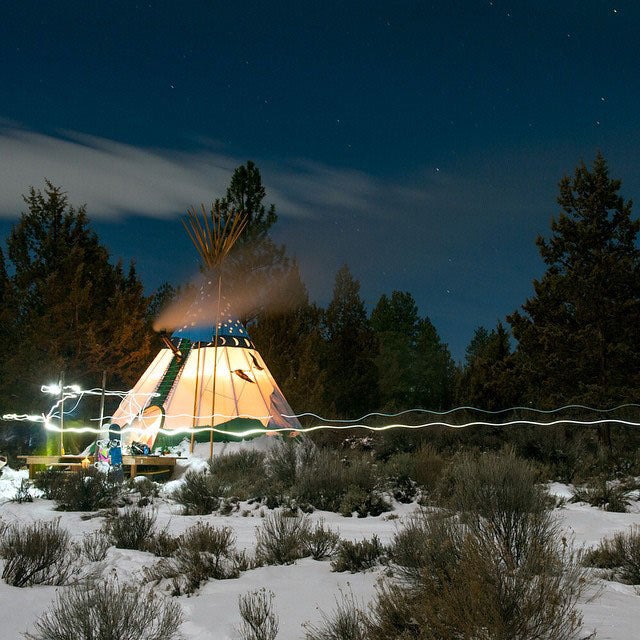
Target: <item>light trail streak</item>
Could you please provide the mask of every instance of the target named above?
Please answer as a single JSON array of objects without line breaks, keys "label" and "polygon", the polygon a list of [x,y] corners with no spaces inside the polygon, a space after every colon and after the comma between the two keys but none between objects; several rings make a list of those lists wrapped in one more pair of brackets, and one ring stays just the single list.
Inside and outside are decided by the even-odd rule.
[{"label": "light trail streak", "polygon": [[[527,412],[544,415],[549,415],[571,410],[589,411],[598,414],[612,413],[617,410],[632,408],[640,408],[640,404],[626,403],[610,408],[601,408],[578,404],[569,404],[553,409],[541,409],[533,407],[519,406],[496,410],[488,410],[477,407],[463,406],[441,411],[418,408],[409,409],[394,413],[372,412],[355,419],[328,419],[311,412],[290,415],[282,414],[284,418],[314,418],[320,423],[309,427],[291,428],[250,428],[243,431],[232,431],[217,427],[200,427],[186,426],[182,428],[160,429],[156,432],[166,435],[185,435],[210,432],[241,438],[263,434],[290,433],[309,433],[320,430],[335,430],[364,429],[375,433],[394,429],[406,429],[413,430],[440,427],[459,429],[471,427],[499,427],[532,426],[543,427],[563,425],[590,426],[613,424],[639,428],[640,422],[620,418],[606,417],[590,420],[567,417],[544,421],[522,418],[505,421],[473,420],[460,423],[438,420],[414,424],[395,423],[376,426],[364,423],[367,418],[394,418],[410,414],[423,414],[440,417],[449,416],[465,411],[488,415],[498,415],[510,412]],[[63,388],[61,397],[56,401],[47,414],[4,414],[1,419],[9,421],[26,421],[42,423],[47,430],[57,432],[62,430],[54,422],[60,419],[59,409],[62,402],[75,400],[63,414],[70,415],[76,410],[84,396],[98,396],[103,394],[122,399],[129,397],[134,411],[120,417],[127,425],[141,417],[151,398],[158,397],[158,393],[138,393],[134,395],[129,391],[105,390],[98,388],[83,390],[76,385],[68,385]],[[193,424],[194,417],[202,420],[243,418],[264,422],[273,416],[255,416],[248,414],[227,415],[216,413],[212,415],[167,414],[167,418],[184,420]],[[64,432],[101,434],[102,429],[91,426],[65,426]],[[42,385],[41,390],[45,393],[61,395],[60,387],[56,385]],[[140,434],[145,431],[139,427],[123,426],[120,432]],[[142,406],[137,400],[136,396],[146,398]],[[104,417],[110,421],[113,415]]]},{"label": "light trail streak", "polygon": [[[364,424],[337,425],[323,424],[300,428],[253,428],[242,431],[231,431],[215,427],[201,427],[197,428],[187,427],[180,429],[158,429],[157,433],[171,436],[195,433],[213,432],[218,434],[242,438],[257,435],[274,435],[278,433],[308,433],[320,430],[338,430],[363,429],[375,432],[379,432],[400,428],[414,430],[432,427],[445,427],[455,429],[461,429],[476,426],[493,427],[534,426],[540,427],[564,425],[589,426],[595,426],[605,424],[615,424],[633,427],[640,427],[640,422],[620,419],[609,418],[594,420],[576,420],[570,418],[544,422],[529,420],[515,420],[504,422],[474,421],[458,424],[439,421],[413,425],[397,423],[387,425],[375,426]],[[64,432],[87,433],[100,433],[99,429],[88,427],[64,427]],[[141,433],[142,430],[134,427],[126,427],[121,429],[121,433]],[[59,432],[61,428],[45,421],[45,427],[49,430]]]},{"label": "light trail streak", "polygon": [[552,409],[541,409],[532,407],[520,406],[510,407],[497,410],[489,410],[477,407],[469,406],[462,406],[453,408],[448,410],[440,411],[418,408],[407,409],[399,412],[392,413],[372,412],[355,419],[332,419],[326,418],[314,413],[309,412],[298,414],[281,414],[286,418],[292,418],[311,417],[324,422],[347,423],[360,422],[370,417],[396,417],[412,413],[420,413],[439,416],[451,415],[457,412],[470,411],[491,415],[497,415],[509,412],[520,411],[527,411],[540,414],[549,414],[558,413],[570,409],[581,409],[591,411],[597,413],[608,413],[625,408],[635,407],[639,408],[640,404],[631,403],[627,403],[608,408],[599,408],[578,404],[570,404]]}]

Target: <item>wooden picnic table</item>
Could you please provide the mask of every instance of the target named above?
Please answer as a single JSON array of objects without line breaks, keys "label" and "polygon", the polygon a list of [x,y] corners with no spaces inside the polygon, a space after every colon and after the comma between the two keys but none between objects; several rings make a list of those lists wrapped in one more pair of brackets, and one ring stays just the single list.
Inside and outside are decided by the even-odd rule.
[{"label": "wooden picnic table", "polygon": [[[70,455],[24,455],[16,457],[24,460],[29,469],[29,478],[34,478],[36,474],[36,467],[40,466],[55,467],[61,467],[76,471],[82,468],[82,462],[86,457],[92,465],[94,462],[94,456]],[[187,458],[175,456],[165,456],[161,455],[157,456],[145,455],[134,456],[130,455],[122,455],[123,468],[128,467],[130,477],[133,478],[138,474],[138,467],[159,467],[161,471],[172,470],[175,466],[177,460]],[[155,473],[151,470],[150,474]]]}]

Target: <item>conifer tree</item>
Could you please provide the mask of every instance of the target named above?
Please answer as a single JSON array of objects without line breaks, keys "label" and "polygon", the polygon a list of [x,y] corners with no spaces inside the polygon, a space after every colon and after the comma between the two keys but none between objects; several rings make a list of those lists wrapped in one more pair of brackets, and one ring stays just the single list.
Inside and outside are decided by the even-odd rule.
[{"label": "conifer tree", "polygon": [[498,410],[519,404],[518,386],[515,382],[514,362],[511,353],[510,336],[501,321],[490,333],[485,327],[478,327],[466,351],[465,365],[458,379],[457,402],[489,410]]},{"label": "conifer tree", "polygon": [[132,385],[148,359],[151,330],[146,318],[147,302],[134,267],[125,276],[121,266],[110,265],[108,252],[91,229],[84,206],[77,209],[69,205],[66,194],[47,180],[44,191],[31,188],[24,200],[28,208],[11,232],[7,245],[11,267],[8,279],[10,296],[3,295],[2,313],[6,314],[8,305],[12,304],[15,321],[10,325],[9,348],[0,363],[0,384],[11,398],[12,411],[42,411],[46,402],[38,391],[41,384],[57,380],[61,371],[65,371],[66,380],[82,385],[98,386],[103,368],[108,370],[110,385]]},{"label": "conifer tree", "polygon": [[435,327],[428,317],[420,319],[417,327],[416,348],[416,373],[415,404],[420,407],[433,410],[442,410],[450,407],[453,399],[455,379],[455,365],[447,345],[443,343]]},{"label": "conifer tree", "polygon": [[225,264],[223,277],[224,295],[232,300],[242,297],[243,301],[240,311],[241,319],[245,325],[256,319],[269,304],[270,298],[277,293],[280,286],[280,279],[286,277],[291,265],[286,255],[285,247],[274,242],[269,233],[278,218],[273,203],[267,208],[264,203],[266,192],[258,167],[249,160],[247,163],[236,168],[231,178],[225,197],[216,201],[214,205],[222,214],[223,225],[227,214],[233,211],[240,211],[247,217],[247,224],[234,249]]},{"label": "conifer tree", "polygon": [[547,269],[542,278],[534,281],[534,296],[527,300],[521,309],[508,318],[518,343],[517,354],[522,372],[527,382],[528,399],[548,407],[572,402],[607,406],[627,401],[636,402],[640,399],[640,253],[637,242],[640,221],[632,219],[632,201],[625,201],[619,194],[621,181],[610,178],[606,160],[598,153],[590,171],[582,162],[572,177],[564,177],[559,184],[560,214],[552,220],[550,238],[538,237],[537,244]]},{"label": "conifer tree", "polygon": [[383,294],[371,313],[371,325],[376,334],[380,350],[375,360],[378,370],[381,406],[383,410],[391,411],[402,410],[415,406],[417,382],[417,354],[416,350],[419,321],[418,310],[413,296],[407,292],[393,291],[390,298]]},{"label": "conifer tree", "polygon": [[364,304],[360,296],[360,283],[354,279],[347,266],[345,265],[337,272],[332,299],[325,313],[325,332],[327,341],[326,358],[327,384],[329,395],[334,404],[338,415],[344,417],[356,417],[374,410],[378,407],[379,397],[377,370],[374,360],[377,353],[377,346],[374,333],[370,328]]}]

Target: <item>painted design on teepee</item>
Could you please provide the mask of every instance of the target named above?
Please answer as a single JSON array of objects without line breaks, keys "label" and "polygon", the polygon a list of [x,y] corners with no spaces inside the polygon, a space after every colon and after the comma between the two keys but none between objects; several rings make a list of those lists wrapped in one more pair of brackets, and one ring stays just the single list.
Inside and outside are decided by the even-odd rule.
[{"label": "painted design on teepee", "polygon": [[200,430],[197,440],[210,440],[211,428],[216,432],[215,439],[219,441],[234,438],[219,432],[239,433],[258,427],[266,430],[283,429],[300,430],[300,422],[291,416],[293,412],[241,322],[231,316],[231,306],[222,295],[221,264],[245,226],[244,216],[231,212],[223,222],[220,211],[212,207],[210,222],[204,212],[201,220],[193,209],[185,226],[203,260],[206,270],[196,296],[170,340],[165,339],[166,346],[159,353],[113,415],[112,422],[128,429],[126,439],[144,442],[151,447],[182,439],[189,432]]}]

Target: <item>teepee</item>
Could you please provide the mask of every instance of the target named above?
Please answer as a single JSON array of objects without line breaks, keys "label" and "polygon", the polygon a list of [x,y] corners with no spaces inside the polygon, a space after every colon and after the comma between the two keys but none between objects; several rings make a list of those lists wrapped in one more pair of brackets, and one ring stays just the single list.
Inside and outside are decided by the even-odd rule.
[{"label": "teepee", "polygon": [[165,344],[134,387],[123,399],[110,421],[122,428],[125,443],[133,441],[143,442],[151,448],[177,443],[185,437],[199,441],[211,441],[211,454],[214,441],[235,440],[274,430],[289,430],[294,433],[301,426],[242,323],[231,315],[231,306],[222,295],[221,264],[242,232],[245,222],[241,214],[229,213],[223,222],[219,209],[212,207],[210,220],[203,207],[201,216],[191,209],[186,227],[204,263],[205,272],[195,298],[170,338],[162,338]]}]

